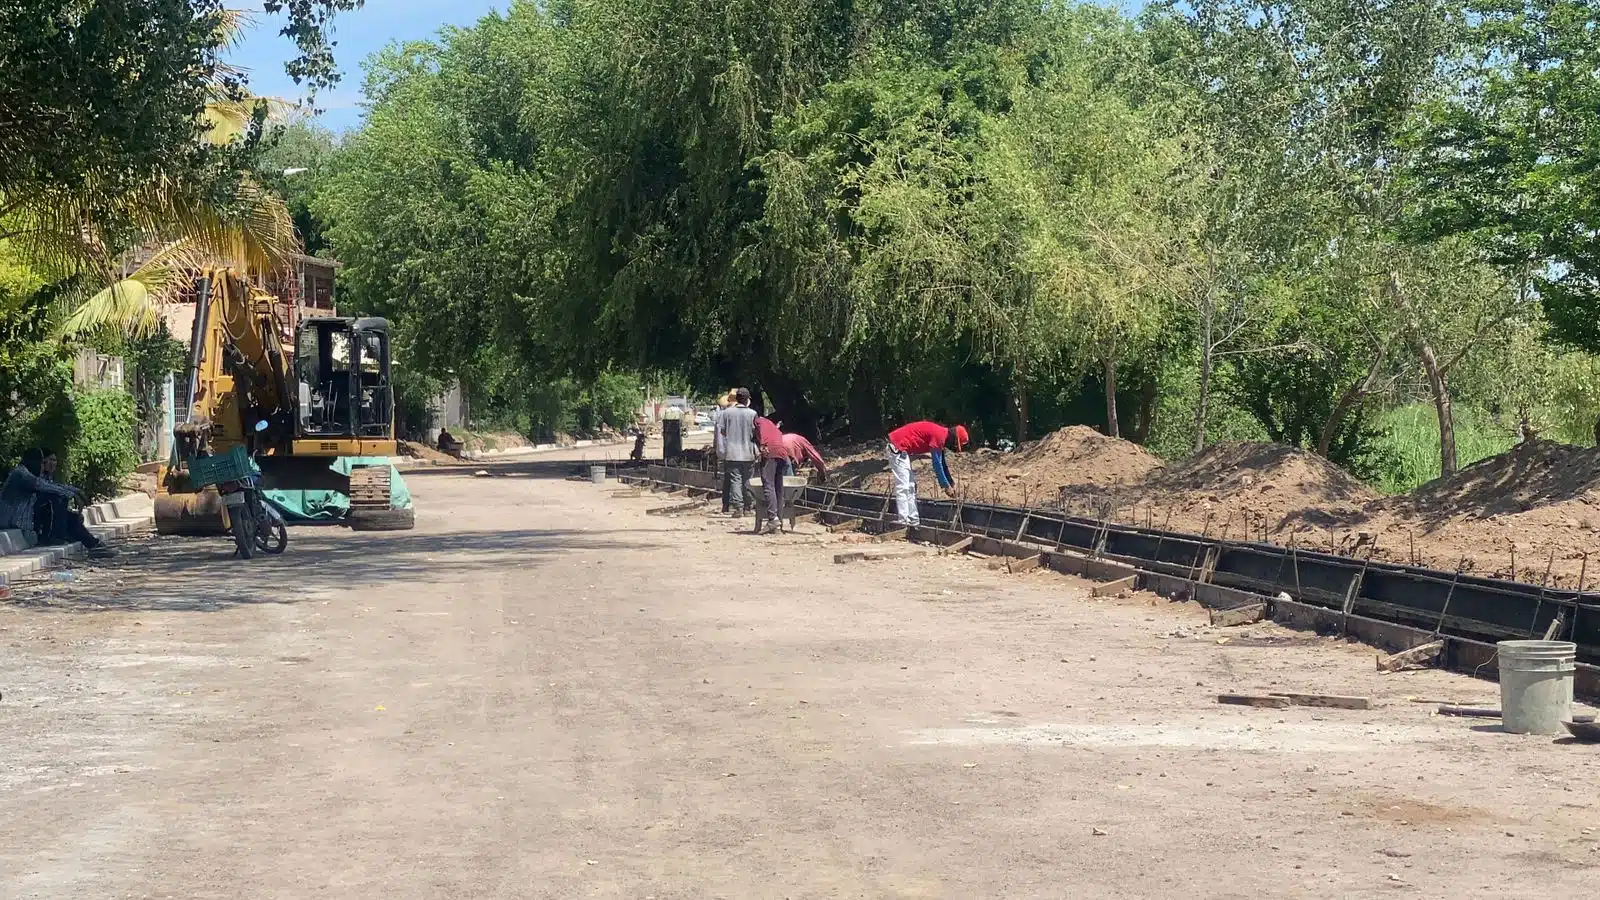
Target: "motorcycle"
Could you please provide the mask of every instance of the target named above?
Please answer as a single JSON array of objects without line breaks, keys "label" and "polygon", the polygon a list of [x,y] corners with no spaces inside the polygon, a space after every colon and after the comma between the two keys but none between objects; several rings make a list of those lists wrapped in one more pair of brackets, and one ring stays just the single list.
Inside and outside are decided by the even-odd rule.
[{"label": "motorcycle", "polygon": [[[249,472],[234,480],[226,481],[218,485],[227,513],[238,556],[248,560],[258,551],[270,555],[281,554],[287,548],[288,537],[286,523],[277,511],[266,499],[260,487],[260,474],[252,459]],[[267,423],[262,422],[257,425],[257,430]]]}]

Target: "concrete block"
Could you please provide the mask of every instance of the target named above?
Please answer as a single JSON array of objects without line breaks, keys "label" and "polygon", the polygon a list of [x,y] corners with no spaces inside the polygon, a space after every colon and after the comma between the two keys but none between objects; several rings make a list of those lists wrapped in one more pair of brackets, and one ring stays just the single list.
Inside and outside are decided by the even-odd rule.
[{"label": "concrete block", "polygon": [[31,548],[32,544],[21,530],[17,529],[0,530],[0,556],[9,556],[23,552]]},{"label": "concrete block", "polygon": [[120,497],[100,505],[108,507],[109,518],[130,519],[153,518],[154,512],[154,500],[147,495],[140,493]]}]

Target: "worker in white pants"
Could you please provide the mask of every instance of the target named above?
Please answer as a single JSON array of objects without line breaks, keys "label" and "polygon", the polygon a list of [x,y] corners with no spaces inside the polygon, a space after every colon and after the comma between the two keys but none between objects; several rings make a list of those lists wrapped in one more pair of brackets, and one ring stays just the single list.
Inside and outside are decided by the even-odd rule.
[{"label": "worker in white pants", "polygon": [[915,526],[920,523],[917,504],[917,491],[909,454],[895,448],[892,443],[886,442],[886,454],[893,479],[893,493],[895,501],[898,523],[902,525]]},{"label": "worker in white pants", "polygon": [[949,427],[928,421],[919,421],[897,428],[888,435],[885,452],[894,481],[894,494],[899,525],[915,526],[920,524],[917,502],[917,493],[911,462],[912,455],[928,455],[940,486],[947,496],[954,496],[955,482],[949,471],[945,457],[945,450],[960,452],[968,442],[968,431],[962,424]]}]

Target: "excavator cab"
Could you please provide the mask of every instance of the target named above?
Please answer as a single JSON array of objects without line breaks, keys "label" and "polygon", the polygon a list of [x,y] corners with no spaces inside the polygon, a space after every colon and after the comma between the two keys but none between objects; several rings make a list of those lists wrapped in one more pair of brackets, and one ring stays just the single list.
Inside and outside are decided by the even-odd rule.
[{"label": "excavator cab", "polygon": [[314,318],[303,321],[297,329],[294,366],[297,396],[296,438],[318,440],[393,440],[393,396],[390,371],[388,322],[381,318]]}]

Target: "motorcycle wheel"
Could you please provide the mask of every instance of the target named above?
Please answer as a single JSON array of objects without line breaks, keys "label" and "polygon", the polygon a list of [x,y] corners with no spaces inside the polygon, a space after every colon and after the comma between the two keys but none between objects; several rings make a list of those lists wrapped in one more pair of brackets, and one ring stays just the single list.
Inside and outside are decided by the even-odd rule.
[{"label": "motorcycle wheel", "polygon": [[229,509],[230,529],[235,541],[237,554],[243,559],[248,560],[252,558],[256,543],[255,524],[255,519],[248,505]]},{"label": "motorcycle wheel", "polygon": [[255,499],[251,505],[258,511],[255,535],[256,547],[269,555],[281,554],[286,549],[288,538],[285,522],[276,515],[259,499]]}]

